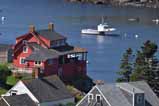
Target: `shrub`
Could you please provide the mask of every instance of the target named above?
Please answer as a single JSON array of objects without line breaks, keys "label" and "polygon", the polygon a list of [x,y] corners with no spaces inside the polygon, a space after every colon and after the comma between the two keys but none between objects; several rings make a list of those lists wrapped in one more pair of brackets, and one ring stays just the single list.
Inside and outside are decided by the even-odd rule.
[{"label": "shrub", "polygon": [[0,88],[0,95],[4,94],[8,91],[6,89]]},{"label": "shrub", "polygon": [[0,64],[0,81],[1,83],[5,83],[7,79],[8,76],[11,75],[11,72],[7,65],[8,64]]},{"label": "shrub", "polygon": [[75,104],[71,102],[70,102],[65,105],[67,106],[75,106]]}]

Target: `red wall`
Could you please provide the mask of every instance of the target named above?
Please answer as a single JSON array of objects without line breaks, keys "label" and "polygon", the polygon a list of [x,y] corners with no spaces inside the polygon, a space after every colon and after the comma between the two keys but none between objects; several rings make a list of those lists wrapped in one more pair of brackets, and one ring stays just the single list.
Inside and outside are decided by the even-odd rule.
[{"label": "red wall", "polygon": [[42,36],[39,36],[42,41],[46,43],[45,44],[49,47],[50,47],[50,40],[47,39]]},{"label": "red wall", "polygon": [[[86,75],[86,67],[87,69],[86,61],[79,61],[74,63],[70,63],[62,65],[59,65],[58,60],[59,59],[53,59],[52,58],[53,62],[54,63],[49,65],[47,61],[46,61],[42,63],[42,67],[44,68],[44,74],[47,76],[53,74],[58,74],[58,69],[61,68],[63,69],[62,73],[64,77],[71,77],[79,73],[82,74]],[[22,46],[14,55],[14,59],[13,61],[15,66],[22,68],[26,67],[27,66],[31,68],[34,67],[34,61],[28,61],[27,65],[21,64],[20,63],[20,57],[28,57],[32,52],[31,48],[28,48],[28,53],[23,53],[23,48],[24,44],[20,43],[18,43],[18,42],[20,42],[22,40],[27,40],[29,42],[35,42],[39,44],[40,43],[33,35],[29,34],[28,33],[25,37],[25,35],[21,37],[16,39],[17,42],[18,44],[16,45],[15,46],[14,50],[15,50],[21,46]],[[50,47],[50,40],[47,39],[41,36],[39,36],[42,41],[46,43],[45,44]],[[43,44],[40,45],[44,46]]]},{"label": "red wall", "polygon": [[28,57],[32,52],[32,51],[28,46],[28,52],[27,53],[23,53],[23,46],[14,54],[14,58],[13,62],[16,67],[19,67],[24,68],[26,66],[24,64],[20,64],[20,57]]},{"label": "red wall", "polygon": [[[17,49],[19,50],[15,53],[14,54],[14,60],[13,61],[15,66],[20,67],[24,67],[25,65],[24,64],[20,64],[20,57],[25,57],[29,56],[32,52],[32,51],[29,47],[28,53],[23,53],[23,47],[19,48],[21,49]],[[19,42],[22,40],[27,40],[29,42],[34,42],[39,43],[39,42],[34,36],[30,34],[25,34],[27,35],[23,35],[23,36],[16,39],[16,42],[19,43],[19,44],[15,45],[14,51],[15,50],[18,48],[22,45],[23,46],[22,42],[20,43]],[[43,40],[49,47],[50,41],[42,37],[40,37],[42,41]],[[40,44],[43,46],[45,45]]]},{"label": "red wall", "polygon": [[52,59],[53,63],[54,64],[48,64],[48,62],[46,60],[44,63],[44,70],[45,68],[44,73],[47,77],[47,75],[57,74],[58,72],[58,59]]},{"label": "red wall", "polygon": [[31,35],[32,34],[27,33],[27,34],[21,36],[17,38],[16,39],[16,44],[26,37],[27,35],[27,37]]},{"label": "red wall", "polygon": [[[17,38],[16,40],[16,44],[22,40],[27,40],[29,42],[35,42],[43,46],[44,47],[46,46],[42,44],[41,44],[38,39],[33,36],[34,35],[27,33],[29,34],[22,35],[22,36]],[[50,40],[47,39],[41,36],[39,36],[42,41],[46,43],[45,44],[49,47],[50,47]]]},{"label": "red wall", "polygon": [[76,63],[70,63],[62,65],[61,66],[63,70],[63,72],[62,72],[64,77],[70,77],[78,74],[78,73],[86,75],[86,69],[87,65],[86,67],[86,61],[80,61]]}]

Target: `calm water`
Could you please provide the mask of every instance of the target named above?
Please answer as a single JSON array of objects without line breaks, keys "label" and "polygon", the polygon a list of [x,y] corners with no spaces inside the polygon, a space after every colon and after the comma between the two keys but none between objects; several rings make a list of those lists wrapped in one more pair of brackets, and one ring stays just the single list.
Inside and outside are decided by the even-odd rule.
[{"label": "calm water", "polygon": [[[88,75],[95,79],[101,79],[107,81],[105,82],[110,82],[115,81],[116,77],[117,77],[116,73],[119,69],[120,60],[124,51],[129,47],[130,47],[136,50],[140,47],[143,42],[149,39],[159,44],[159,25],[157,25],[151,21],[159,16],[158,10],[152,9],[138,8],[140,9],[134,8],[116,8],[108,6],[98,6],[89,4],[85,4],[81,5],[82,4],[66,3],[61,0],[4,0],[0,0],[0,16],[5,16],[6,18],[5,22],[0,24],[0,43],[14,43],[16,37],[27,32],[28,30],[28,25],[32,24],[36,25],[36,29],[45,28],[49,22],[53,22],[55,25],[55,29],[62,34],[68,37],[68,40],[71,44],[83,47],[88,49],[89,54],[88,55],[88,59],[90,63],[88,65]],[[97,36],[84,36],[79,33],[82,28],[96,27],[101,21],[102,16],[105,17],[105,21],[117,28],[121,36],[116,37],[110,36],[104,36],[106,37],[101,36],[95,37]],[[133,17],[139,17],[141,21],[137,22],[129,22],[128,19]],[[140,36],[137,38],[135,38],[134,34],[138,34]]]}]

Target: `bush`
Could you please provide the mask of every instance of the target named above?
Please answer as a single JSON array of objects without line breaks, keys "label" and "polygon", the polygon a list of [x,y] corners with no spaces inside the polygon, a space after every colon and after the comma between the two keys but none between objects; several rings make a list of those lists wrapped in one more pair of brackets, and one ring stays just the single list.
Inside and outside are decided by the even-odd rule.
[{"label": "bush", "polygon": [[63,103],[58,104],[58,106],[75,106],[75,103],[70,102],[66,104],[61,104]]},{"label": "bush", "polygon": [[0,95],[4,94],[8,91],[6,89],[0,88]]},{"label": "bush", "polygon": [[77,102],[78,102],[84,97],[81,95],[76,95],[75,100]]},{"label": "bush", "polygon": [[1,83],[5,83],[7,79],[8,76],[11,75],[11,72],[7,65],[8,64],[0,64],[0,81]]},{"label": "bush", "polygon": [[66,106],[75,106],[75,103],[70,103],[72,102],[68,103],[67,102]]}]

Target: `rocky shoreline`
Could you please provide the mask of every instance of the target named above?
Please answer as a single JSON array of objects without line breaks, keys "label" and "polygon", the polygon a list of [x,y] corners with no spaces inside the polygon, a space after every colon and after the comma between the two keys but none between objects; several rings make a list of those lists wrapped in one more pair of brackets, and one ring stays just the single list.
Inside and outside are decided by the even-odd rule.
[{"label": "rocky shoreline", "polygon": [[118,6],[122,7],[123,5],[125,7],[126,6],[141,7],[155,8],[159,8],[159,2],[157,0],[153,1],[145,0],[136,1],[128,0],[68,0],[66,1],[73,2],[77,2],[86,3],[90,3],[98,5],[107,5]]}]

